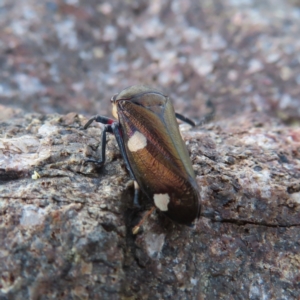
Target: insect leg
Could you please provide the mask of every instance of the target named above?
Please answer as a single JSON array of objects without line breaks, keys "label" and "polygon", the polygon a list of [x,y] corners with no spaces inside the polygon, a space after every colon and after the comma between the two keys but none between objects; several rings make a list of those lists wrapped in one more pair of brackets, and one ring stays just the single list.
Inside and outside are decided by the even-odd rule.
[{"label": "insect leg", "polygon": [[211,121],[214,118],[216,110],[214,103],[213,103],[209,98],[206,103],[206,105],[211,111],[205,115],[198,121],[196,125],[199,126],[200,126]]},{"label": "insect leg", "polygon": [[206,103],[207,106],[211,111],[202,117],[197,123],[190,119],[178,113],[175,113],[176,118],[194,127],[195,126],[203,125],[204,124],[210,121],[214,118],[215,112],[215,106],[213,102],[209,99]]},{"label": "insect leg", "polygon": [[[100,165],[104,164],[105,160],[106,142],[106,134],[107,132],[112,133],[114,134],[116,139],[122,156],[125,162],[126,168],[127,168],[129,172],[131,177],[134,178],[134,176],[127,157],[125,150],[124,141],[122,137],[122,134],[119,123],[109,118],[102,116],[99,115],[92,118],[84,125],[84,129],[88,128],[93,121],[100,122],[98,123],[106,124],[102,133],[102,138],[101,159],[99,160],[90,159],[85,162],[92,162],[97,164]],[[139,188],[135,180],[135,188],[134,205],[139,206],[138,200]]]},{"label": "insect leg", "polygon": [[111,126],[113,134],[114,134],[116,139],[123,158],[125,162],[126,167],[128,170],[132,178],[135,178],[131,169],[130,164],[125,151],[124,141],[122,135],[121,129],[120,128],[119,123],[115,122],[114,122]]},{"label": "insect leg", "polygon": [[90,126],[93,121],[100,122],[98,123],[106,124],[102,133],[102,138],[101,136],[102,142],[101,147],[101,160],[89,159],[84,162],[92,162],[97,164],[100,165],[104,164],[105,160],[106,140],[106,132],[113,133],[111,124],[116,123],[116,121],[106,117],[98,115],[97,115],[88,120],[88,121],[84,126],[83,128],[86,129]]},{"label": "insect leg", "polygon": [[[111,125],[111,127],[113,132],[115,136],[121,152],[123,158],[125,162],[126,167],[128,170],[130,175],[134,180],[135,178],[131,168],[130,164],[125,151],[124,141],[122,137],[122,133],[119,124],[116,122]],[[134,198],[133,202],[134,206],[139,207],[140,207],[139,200],[139,193],[140,189],[138,184],[137,183],[135,179],[134,182],[134,187],[135,191],[134,194]]]},{"label": "insect leg", "polygon": [[103,116],[97,115],[95,116],[88,120],[88,121],[84,126],[83,128],[86,129],[90,126],[93,121],[94,121],[104,124],[108,124],[110,125],[114,123],[115,121],[114,120]]},{"label": "insect leg", "polygon": [[135,236],[139,231],[139,230],[143,224],[151,214],[152,214],[156,207],[153,206],[149,211],[147,211],[139,223],[135,226],[134,227],[132,230],[132,232]]},{"label": "insect leg", "polygon": [[196,127],[196,123],[190,119],[178,113],[175,113],[176,118],[194,127],[195,125]]},{"label": "insect leg", "polygon": [[139,207],[140,207],[139,198],[139,194],[140,188],[137,182],[135,180],[134,183],[134,200],[133,202],[134,206]]},{"label": "insect leg", "polygon": [[113,133],[111,125],[106,125],[103,130],[101,140],[102,140],[101,147],[101,156],[100,160],[90,159],[86,160],[85,163],[90,162],[96,163],[98,165],[103,165],[105,161],[106,143],[106,132]]}]

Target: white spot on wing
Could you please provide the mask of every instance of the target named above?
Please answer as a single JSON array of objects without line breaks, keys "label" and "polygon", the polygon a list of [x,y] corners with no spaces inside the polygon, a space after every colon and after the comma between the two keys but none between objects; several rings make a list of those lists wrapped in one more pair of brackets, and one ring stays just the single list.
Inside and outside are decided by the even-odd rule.
[{"label": "white spot on wing", "polygon": [[162,211],[167,211],[168,209],[168,203],[170,202],[170,198],[168,194],[154,194],[154,202],[156,207]]},{"label": "white spot on wing", "polygon": [[129,138],[128,143],[128,148],[131,152],[135,152],[142,149],[146,147],[147,143],[147,139],[146,138],[143,134],[138,131],[135,131],[133,135]]}]

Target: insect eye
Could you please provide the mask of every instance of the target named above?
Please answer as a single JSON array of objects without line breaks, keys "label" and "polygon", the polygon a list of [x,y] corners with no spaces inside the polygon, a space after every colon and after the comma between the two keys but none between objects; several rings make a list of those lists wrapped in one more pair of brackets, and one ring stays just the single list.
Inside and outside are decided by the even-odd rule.
[{"label": "insect eye", "polygon": [[118,94],[116,94],[112,96],[110,100],[111,102],[115,102],[116,98]]}]

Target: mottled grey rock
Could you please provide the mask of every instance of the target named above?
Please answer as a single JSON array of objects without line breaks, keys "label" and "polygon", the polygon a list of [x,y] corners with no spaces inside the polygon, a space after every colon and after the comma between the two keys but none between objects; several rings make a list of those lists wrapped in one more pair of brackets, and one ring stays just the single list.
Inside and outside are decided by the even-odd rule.
[{"label": "mottled grey rock", "polygon": [[2,242],[0,249],[1,299],[231,299],[297,299],[300,294],[299,278],[300,198],[300,129],[286,126],[262,114],[245,114],[238,118],[211,123],[182,133],[188,145],[200,190],[202,202],[202,215],[193,228],[177,225],[156,212],[145,223],[141,232],[136,237],[131,234],[132,227],[143,213],[134,211],[132,203],[133,190],[128,174],[113,137],[109,138],[106,164],[99,170],[92,164],[83,164],[87,157],[99,157],[99,147],[101,125],[95,124],[86,131],[81,130],[86,118],[78,114],[54,115],[24,114],[2,107],[11,118],[1,123],[0,150],[1,183],[0,188],[0,234]]}]

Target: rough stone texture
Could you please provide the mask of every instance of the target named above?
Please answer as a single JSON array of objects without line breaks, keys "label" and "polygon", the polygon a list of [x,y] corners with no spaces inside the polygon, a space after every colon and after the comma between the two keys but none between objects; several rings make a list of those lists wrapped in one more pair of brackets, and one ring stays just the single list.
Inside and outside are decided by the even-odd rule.
[{"label": "rough stone texture", "polygon": [[8,121],[1,123],[0,156],[1,183],[0,236],[3,242],[0,248],[1,290],[0,299],[221,299],[297,299],[300,295],[300,183],[300,129],[283,125],[273,119],[257,113],[213,123],[183,133],[188,144],[201,193],[203,208],[201,217],[194,228],[177,225],[156,213],[146,222],[142,232],[135,237],[130,232],[139,215],[134,213],[132,206],[133,189],[113,137],[108,142],[107,164],[99,171],[91,164],[83,164],[87,156],[97,157],[100,129],[98,124],[84,132],[81,127],[87,119],[72,113],[65,116],[13,113],[10,108],[1,108],[12,116]]},{"label": "rough stone texture", "polygon": [[[22,1],[0,0],[0,299],[268,299],[300,299],[300,293],[300,74],[300,3],[296,0],[159,1],[42,1],[30,0]],[[130,231],[143,213],[132,209],[133,188],[114,139],[109,138],[106,165],[101,169],[83,162],[88,157],[99,157],[100,125],[96,124],[86,131],[81,130],[88,114],[108,114],[111,96],[126,86],[143,83],[158,87],[171,96],[177,111],[199,120],[208,110],[205,102],[210,99],[216,107],[215,119],[209,124],[182,132],[188,145],[201,192],[203,209],[200,219],[193,228],[178,225],[155,213],[146,222],[141,233],[134,237]]]}]

